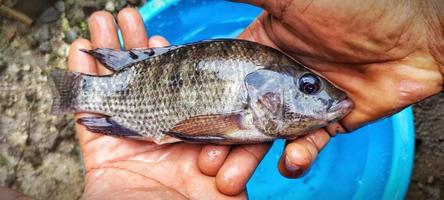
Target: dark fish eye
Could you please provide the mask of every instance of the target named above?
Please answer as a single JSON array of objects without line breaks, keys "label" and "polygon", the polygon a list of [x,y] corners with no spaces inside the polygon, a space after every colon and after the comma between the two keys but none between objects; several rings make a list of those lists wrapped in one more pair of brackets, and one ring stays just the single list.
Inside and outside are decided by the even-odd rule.
[{"label": "dark fish eye", "polygon": [[313,74],[305,74],[299,78],[299,90],[305,94],[312,95],[316,94],[319,91],[321,82],[317,76]]}]

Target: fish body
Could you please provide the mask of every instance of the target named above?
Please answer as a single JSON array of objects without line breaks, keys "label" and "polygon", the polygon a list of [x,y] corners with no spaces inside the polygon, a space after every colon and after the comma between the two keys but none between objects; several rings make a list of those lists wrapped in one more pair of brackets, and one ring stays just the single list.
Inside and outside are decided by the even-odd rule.
[{"label": "fish body", "polygon": [[351,104],[346,98],[345,94],[327,81],[306,69],[303,65],[275,49],[249,41],[226,39],[220,40],[204,41],[185,45],[146,49],[137,49],[126,51],[117,51],[109,49],[99,49],[87,51],[115,73],[111,75],[97,76],[68,72],[54,72],[53,77],[55,83],[54,92],[56,97],[53,106],[53,112],[61,114],[76,112],[89,112],[102,114],[106,117],[96,117],[82,118],[77,121],[92,131],[111,135],[142,138],[161,143],[183,140],[192,142],[230,144],[256,143],[269,141],[279,138],[293,139],[311,130],[325,126],[341,118],[350,110]]}]

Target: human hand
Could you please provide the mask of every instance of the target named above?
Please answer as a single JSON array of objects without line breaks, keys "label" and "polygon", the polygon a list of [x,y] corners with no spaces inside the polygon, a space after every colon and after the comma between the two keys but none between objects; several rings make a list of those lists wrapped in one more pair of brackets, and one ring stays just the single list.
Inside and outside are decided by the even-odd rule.
[{"label": "human hand", "polygon": [[31,200],[33,199],[29,197],[24,195],[25,194],[20,193],[9,188],[4,187],[0,187],[0,199],[5,200]]},{"label": "human hand", "polygon": [[[81,148],[86,171],[85,186],[83,198],[88,199],[134,199],[138,198],[151,199],[246,199],[244,191],[234,196],[226,196],[218,191],[216,187],[216,178],[207,176],[200,172],[197,165],[202,146],[183,143],[179,143],[164,145],[158,145],[153,143],[128,139],[107,136],[90,132],[83,126],[76,124],[77,135]],[[112,73],[104,67],[89,55],[79,51],[79,49],[108,48],[120,49],[117,33],[117,29],[112,15],[104,11],[100,11],[93,14],[89,19],[89,26],[91,33],[91,41],[79,39],[74,42],[70,49],[68,63],[70,70],[89,74],[97,74],[102,75]],[[131,8],[125,8],[118,14],[117,21],[123,36],[125,48],[154,47],[169,45],[166,40],[158,36],[148,38],[141,18],[136,10]],[[86,113],[76,113],[75,119],[93,115]],[[257,162],[251,165],[256,166]]]},{"label": "human hand", "polygon": [[[338,123],[334,124],[323,130],[319,130],[288,143],[278,164],[281,174],[288,177],[299,177],[311,164],[332,135],[338,132],[348,132],[375,120],[395,113],[407,106],[442,91],[444,67],[444,34],[441,29],[444,22],[444,4],[434,1],[411,1],[407,2],[391,1],[366,1],[328,0],[311,1],[305,0],[275,1],[249,0],[239,0],[264,8],[265,12],[242,33],[240,37],[280,49],[316,71],[346,92],[355,105],[351,113]],[[226,161],[221,170],[236,167],[236,163]],[[229,147],[218,147],[220,152],[225,155],[229,151]],[[244,161],[252,158],[237,156],[232,153],[228,155]],[[206,150],[210,151],[212,147],[207,145]],[[219,170],[218,176],[224,172]],[[237,165],[242,166],[241,161]],[[246,178],[250,174],[244,174]],[[233,190],[227,192],[233,194]]]}]

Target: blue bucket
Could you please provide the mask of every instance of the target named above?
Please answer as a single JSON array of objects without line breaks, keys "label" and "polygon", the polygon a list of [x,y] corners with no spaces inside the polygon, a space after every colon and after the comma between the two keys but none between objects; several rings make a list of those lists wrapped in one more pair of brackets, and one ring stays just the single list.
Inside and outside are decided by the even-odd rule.
[{"label": "blue bucket", "polygon": [[[277,163],[284,146],[284,141],[276,141],[271,149],[257,169],[247,186],[250,199],[381,199],[391,200],[403,199],[407,190],[412,169],[414,150],[414,129],[412,111],[410,107],[391,117],[366,126],[347,135],[340,135],[332,139],[321,153],[308,173],[298,179],[288,179],[281,176],[277,170]],[[218,38],[234,38],[259,15],[261,9],[248,5],[222,1],[202,1],[154,0],[149,2],[139,9],[150,35],[161,35],[168,39],[172,44],[181,44],[205,39]]]}]

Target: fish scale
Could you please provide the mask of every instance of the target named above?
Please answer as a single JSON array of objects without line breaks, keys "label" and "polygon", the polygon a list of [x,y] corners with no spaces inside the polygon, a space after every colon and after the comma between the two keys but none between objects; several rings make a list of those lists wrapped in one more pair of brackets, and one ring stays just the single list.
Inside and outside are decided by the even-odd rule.
[{"label": "fish scale", "polygon": [[[218,62],[210,62],[216,57],[225,55],[213,55],[197,62],[177,62],[180,64],[166,64],[164,60],[151,60],[140,63],[130,68],[132,71],[132,76],[137,77],[127,86],[134,89],[129,93],[135,97],[127,100],[118,95],[108,97],[110,102],[128,102],[125,111],[121,112],[117,109],[111,109],[109,114],[115,118],[123,120],[120,123],[149,137],[161,139],[164,131],[168,130],[174,125],[190,116],[214,114],[234,112],[242,109],[242,93],[245,93],[243,86],[243,79],[248,72],[258,69],[259,65],[253,65],[249,62],[242,62],[241,55],[230,55],[231,60],[227,60],[222,67],[226,70],[221,72],[220,66],[215,66]],[[221,78],[222,73],[237,71],[238,77],[229,76]],[[179,85],[170,81],[171,73],[183,83]],[[142,91],[142,95],[135,95],[135,91]],[[136,108],[144,110],[144,113],[136,112]],[[221,46],[212,45],[208,48],[220,48]],[[169,57],[173,58],[181,59],[178,55]],[[226,55],[228,51],[218,51]],[[143,107],[143,102],[147,102],[147,107]],[[209,70],[202,70],[198,68],[206,68]],[[193,52],[186,52],[186,54],[193,54]],[[145,125],[147,121],[152,122]],[[116,107],[111,104],[109,107]],[[153,87],[146,87],[152,85]]]}]

